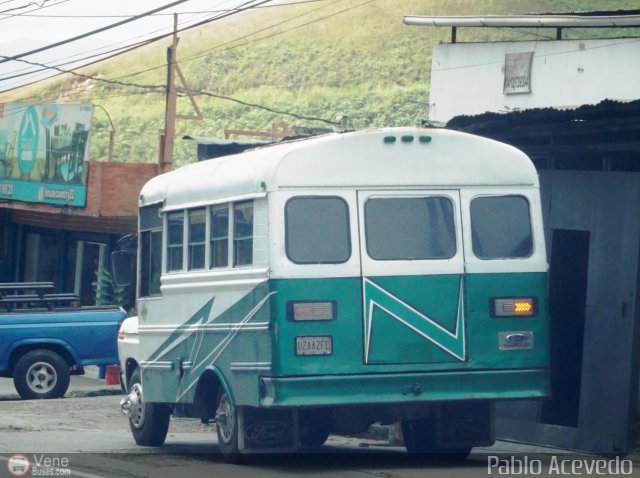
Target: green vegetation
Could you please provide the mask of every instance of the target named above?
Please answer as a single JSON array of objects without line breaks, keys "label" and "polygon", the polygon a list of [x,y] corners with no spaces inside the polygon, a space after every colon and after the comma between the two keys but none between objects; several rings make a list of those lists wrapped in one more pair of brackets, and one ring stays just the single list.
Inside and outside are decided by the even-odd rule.
[{"label": "green vegetation", "polygon": [[[338,115],[347,115],[355,128],[415,125],[428,116],[428,96],[432,46],[441,41],[449,41],[450,29],[407,27],[402,24],[402,15],[458,15],[577,11],[634,8],[635,0],[473,0],[327,0],[316,2],[254,10],[180,34],[178,61],[193,91],[229,97],[302,116],[335,121]],[[80,76],[63,75],[18,91],[21,101],[45,101],[92,102],[108,110],[116,128],[115,161],[155,162],[158,154],[158,133],[164,123],[165,50],[171,39],[166,40],[79,71],[80,75],[156,87],[151,89],[104,82]],[[205,118],[202,122],[178,120],[175,162],[178,166],[194,160],[194,143],[180,140],[184,134],[222,138],[225,128],[270,130],[272,122],[286,122],[292,125],[327,127],[327,122],[302,119],[240,104],[229,100],[198,94],[197,99]],[[458,32],[458,41],[534,39],[540,36],[554,37],[554,30],[463,29]],[[109,123],[104,111],[96,108],[91,156],[95,160],[107,160]],[[567,30],[565,38],[581,38],[602,35],[612,36],[612,32]],[[189,100],[184,95],[179,99],[178,114],[192,114]],[[616,36],[638,33],[618,30]]]}]

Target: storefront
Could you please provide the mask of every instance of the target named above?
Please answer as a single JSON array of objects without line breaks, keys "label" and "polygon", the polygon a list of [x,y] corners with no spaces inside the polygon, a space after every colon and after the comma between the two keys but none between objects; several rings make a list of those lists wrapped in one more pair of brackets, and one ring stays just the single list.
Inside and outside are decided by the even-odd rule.
[{"label": "storefront", "polygon": [[96,283],[104,278],[109,266],[109,255],[122,236],[136,233],[137,199],[143,184],[157,174],[157,164],[90,162],[89,151],[94,106],[90,104],[44,104],[34,105],[10,103],[0,105],[0,282],[31,281],[52,281],[59,292],[76,293],[83,305],[96,304]]},{"label": "storefront", "polygon": [[78,295],[83,305],[96,304],[96,290],[97,274],[108,269],[110,253],[117,247],[118,240],[127,234],[136,234],[137,218],[137,198],[143,184],[157,174],[156,164],[90,162],[85,165],[88,172],[86,185],[87,197],[85,207],[58,206],[20,201],[0,199],[0,282],[29,281],[53,281],[59,292],[72,292]]}]

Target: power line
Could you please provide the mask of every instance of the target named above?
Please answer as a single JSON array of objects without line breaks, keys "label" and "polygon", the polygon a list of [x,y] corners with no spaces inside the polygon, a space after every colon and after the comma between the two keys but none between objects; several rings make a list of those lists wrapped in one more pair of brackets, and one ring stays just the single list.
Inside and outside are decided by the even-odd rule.
[{"label": "power line", "polygon": [[[97,49],[86,50],[73,55],[55,59],[50,62],[55,62],[63,60],[69,60],[87,53],[91,52],[91,55],[71,61],[67,61],[57,64],[58,67],[73,63],[75,63],[120,51],[124,53],[130,50],[124,50],[130,47],[139,47],[144,46],[153,41],[156,41],[172,33],[165,33],[167,34],[148,38],[144,41],[126,45],[113,49],[99,53],[99,50],[104,50],[109,47],[128,42],[126,40],[106,45]],[[9,76],[0,77],[0,82],[20,77],[33,75],[42,71],[49,69],[46,66],[37,70],[29,67],[24,68],[5,73],[5,75],[13,75]],[[162,32],[166,28],[160,28],[129,39],[130,40],[135,40],[158,32]],[[189,22],[193,21],[193,17],[179,22],[182,26]],[[97,62],[90,62],[92,63],[78,66],[75,68],[82,68]],[[114,55],[103,57],[104,60],[112,57],[116,55]],[[172,14],[165,14],[160,13],[152,15],[174,15]],[[326,1],[324,0],[309,0],[312,1]],[[131,17],[128,14],[126,18]]]},{"label": "power line", "polygon": [[0,64],[8,61],[15,60],[37,53],[63,45],[89,36],[108,30],[139,19],[154,13],[188,1],[189,0],[178,0],[171,3],[149,11],[107,26],[67,39],[45,46],[9,57],[3,56],[0,60]]},{"label": "power line", "polygon": [[[330,14],[295,26],[285,30],[281,31],[250,41],[240,44],[231,46],[220,51],[220,53],[261,41],[267,39],[272,38],[309,25],[338,15],[355,9],[365,5],[377,1],[375,0],[367,0],[362,3]],[[208,54],[206,55],[198,55],[184,59],[183,62],[189,61],[200,58],[204,56],[209,56]],[[224,46],[234,42],[228,42],[222,45]],[[342,0],[337,0],[335,3]],[[220,47],[214,47],[217,49]],[[247,36],[241,38],[246,38]],[[259,32],[265,29],[258,31]]]},{"label": "power line", "polygon": [[[285,115],[308,121],[317,121],[334,125],[338,123],[322,118],[302,115],[288,111],[280,110],[255,103],[248,102],[235,98],[204,91],[194,91],[193,93],[200,95],[234,102],[248,107],[262,109],[276,114]],[[128,87],[140,88],[149,90],[149,93],[156,92],[165,92],[165,87],[160,85],[144,85],[119,81],[118,79],[111,79],[97,78],[71,71],[67,71],[54,67],[50,67],[59,71],[102,82]],[[362,6],[366,4],[371,3],[376,0],[367,0],[367,1],[351,7],[305,23],[284,31],[258,39],[258,41],[280,34],[326,19]],[[45,65],[34,62],[28,62],[33,64],[45,66]],[[234,48],[243,45],[235,45]],[[26,60],[18,60],[26,62]],[[270,0],[265,0],[265,3]],[[181,89],[182,92],[186,91]],[[258,31],[264,31],[264,29]],[[194,57],[189,59],[195,59]],[[219,17],[214,18],[218,19]]]},{"label": "power line", "polygon": [[[267,3],[273,0],[263,0],[255,4],[256,0],[249,0],[238,7],[224,14],[221,14],[198,22],[178,30],[180,32],[194,28],[211,22],[212,21],[221,19]],[[53,69],[63,73],[68,73],[69,71],[54,67],[50,67],[42,63],[34,63],[47,69]],[[0,55],[0,63],[2,63],[10,60],[23,61],[17,57],[8,57]],[[173,34],[173,32],[169,32],[164,34],[156,36],[148,42],[157,41]],[[3,90],[4,92],[13,90],[26,85],[22,84],[13,88],[10,88]],[[34,53],[43,49],[47,49],[59,45],[57,44],[51,46],[30,52],[28,54]],[[175,4],[184,2],[189,0],[182,0],[162,8],[167,8]],[[32,84],[42,80],[37,80],[28,84]],[[96,32],[95,31],[83,36],[87,36]],[[81,68],[88,65],[83,65],[76,68]],[[135,48],[138,48],[144,45],[141,45]],[[18,55],[22,57],[27,55]],[[130,19],[126,21],[132,21]],[[118,22],[121,24],[124,22]],[[158,11],[159,9],[154,10]]]},{"label": "power line", "polygon": [[[43,63],[29,61],[22,59],[15,59],[17,61],[37,66],[41,66],[47,69],[52,69],[57,71],[61,74],[67,73],[76,76],[97,81],[114,84],[118,84],[122,86],[146,87],[146,86],[116,81],[119,79],[111,80],[105,79],[79,73],[73,70],[67,70],[54,66],[47,65]],[[248,10],[267,3],[273,0],[261,0],[256,5],[256,0],[249,0],[232,11],[204,20],[192,25],[185,27],[179,31],[187,30],[217,20]],[[145,43],[146,44],[174,34],[171,32],[166,34],[160,35]],[[21,85],[16,87],[4,90],[5,93],[28,85]],[[130,51],[144,45],[138,45],[126,51]],[[37,80],[28,84],[32,84],[43,80]],[[1,55],[0,58],[8,58]],[[89,65],[83,65],[84,68]]]},{"label": "power line", "polygon": [[[319,10],[330,6],[345,0],[336,0],[330,3],[288,19],[269,26],[253,32],[249,34],[243,36],[208,49],[204,50],[197,54],[186,58],[180,61],[184,62],[189,61],[200,58],[204,56],[209,56],[204,54],[206,52],[216,50],[225,46],[231,44],[267,30],[271,29],[302,17],[315,12]],[[320,19],[329,18],[327,17],[323,17]],[[286,30],[282,33],[289,31],[290,30]]]},{"label": "power line", "polygon": [[[21,14],[20,17],[37,18],[76,18],[80,19],[89,18],[129,18],[134,15],[51,15],[29,14]],[[271,5],[267,5],[255,7],[261,9],[304,4],[321,2],[327,0],[302,0],[300,1],[295,1],[287,3],[282,3]],[[180,12],[180,14],[195,14],[218,13],[223,13],[233,11],[233,9],[227,9],[223,10],[216,10],[188,11]],[[156,13],[149,16],[172,16],[174,13]]]},{"label": "power line", "polygon": [[38,2],[31,2],[25,5],[20,6],[1,11],[0,12],[1,13],[5,13],[11,11],[19,10],[22,9],[27,8],[33,5],[38,5],[39,9],[43,8],[45,4],[52,0],[43,0],[41,5],[38,4]]},{"label": "power line", "polygon": [[[231,97],[208,92],[205,91],[191,90],[191,93],[203,96],[226,100],[252,108],[265,110],[277,114],[289,116],[308,121],[316,121],[325,123],[327,124],[336,125],[339,123],[322,118],[303,115],[287,111],[280,110],[255,103],[251,103],[246,101]],[[186,89],[179,88],[180,91],[186,93]]]},{"label": "power line", "polygon": [[140,42],[130,45],[126,45],[107,51],[97,53],[75,60],[71,60],[75,55],[70,57],[62,58],[65,62],[54,65],[42,64],[44,63],[29,62],[25,60],[16,60],[32,66],[42,66],[37,70],[30,69],[29,67],[16,71],[16,73],[10,76],[0,77],[0,82],[22,77],[36,74],[40,72],[52,69],[57,69],[62,75],[72,70],[60,69],[62,66],[98,57],[101,58],[93,62],[87,63],[77,68],[84,68],[105,60],[128,52],[149,44],[155,41],[155,39],[149,40]]},{"label": "power line", "polygon": [[57,6],[63,3],[65,3],[69,1],[70,0],[62,0],[55,3],[40,7],[29,11],[24,13],[6,14],[5,13],[4,18],[0,18],[0,21],[6,20],[12,18],[19,16],[23,16],[26,13],[27,13],[40,10],[51,7]]},{"label": "power line", "polygon": [[[67,61],[54,65],[60,67],[72,63],[77,63],[82,61],[117,52],[125,53],[134,49],[141,47],[170,35],[171,33],[155,36],[142,41],[126,45],[113,49],[107,51],[97,52],[97,50],[103,50],[109,47],[127,42],[125,41],[117,42],[97,49],[86,50],[73,55],[60,58],[51,61],[69,60],[86,53],[93,52],[91,55],[71,61]],[[50,69],[49,66],[43,65],[43,67],[37,70],[28,67],[16,70],[12,73],[8,72],[9,76],[4,76],[0,77],[0,82],[21,77],[35,74]],[[131,38],[133,40],[144,37],[144,36],[164,30],[165,29],[157,29],[142,35]],[[83,68],[96,63],[96,61],[76,67]],[[105,60],[117,55],[112,55],[101,58]],[[188,20],[181,23],[186,23],[190,20]]]},{"label": "power line", "polygon": [[[330,17],[335,15],[363,5],[376,0],[369,0],[361,4],[350,8],[312,21],[268,36],[257,39],[252,42],[245,42],[220,51],[215,51],[239,41],[275,27],[279,26],[317,11],[345,0],[335,0],[333,2],[277,23],[237,38],[204,50],[194,55],[180,59],[180,63],[185,63],[194,60],[240,47],[278,35],[286,33],[292,30]],[[119,79],[127,78],[165,67],[162,65],[157,65],[157,66],[122,76],[116,78]],[[213,51],[215,53],[204,53]]]}]

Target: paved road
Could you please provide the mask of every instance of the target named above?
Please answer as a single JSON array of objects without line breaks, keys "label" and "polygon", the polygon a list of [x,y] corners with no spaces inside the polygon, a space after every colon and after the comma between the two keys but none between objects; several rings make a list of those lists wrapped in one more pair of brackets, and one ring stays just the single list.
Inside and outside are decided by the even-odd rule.
[{"label": "paved road", "polygon": [[[519,453],[529,453],[529,460],[540,460],[543,471],[548,469],[554,455],[543,454],[551,450],[500,442],[490,449],[476,450],[464,463],[455,464],[412,458],[404,453],[404,449],[369,440],[332,436],[319,453],[301,455],[257,456],[241,467],[223,464],[216,442],[213,425],[204,425],[195,420],[172,419],[166,445],[159,449],[137,447],[131,438],[126,417],[119,412],[118,387],[105,387],[101,382],[85,377],[74,377],[67,398],[42,401],[23,401],[18,399],[9,380],[0,378],[0,477],[8,476],[7,461],[13,454],[22,453],[32,462],[44,458],[69,461],[56,469],[71,470],[71,475],[87,478],[106,477],[132,477],[187,478],[195,477],[292,478],[299,476],[343,478],[413,478],[436,477],[466,478],[484,476],[504,476],[497,467],[488,469],[488,455],[508,460]],[[636,463],[631,476],[640,478],[640,463]],[[569,454],[559,454],[560,459],[573,459]],[[560,476],[554,473],[542,473],[534,476]],[[514,474],[517,470],[512,467],[505,470]],[[587,457],[592,461],[598,457]]]}]

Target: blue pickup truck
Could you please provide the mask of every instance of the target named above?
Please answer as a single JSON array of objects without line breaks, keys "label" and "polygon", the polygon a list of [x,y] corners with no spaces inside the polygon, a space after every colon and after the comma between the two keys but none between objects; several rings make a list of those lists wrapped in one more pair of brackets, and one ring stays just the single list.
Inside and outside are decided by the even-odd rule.
[{"label": "blue pickup truck", "polygon": [[45,399],[62,397],[68,389],[71,374],[82,375],[86,365],[105,365],[118,363],[117,338],[119,324],[127,317],[123,309],[113,306],[81,307],[77,305],[77,297],[71,294],[57,294],[52,292],[53,283],[22,283],[0,284],[0,377],[13,377],[16,390],[23,399]]}]

